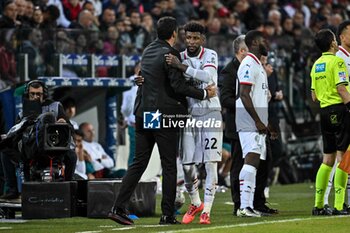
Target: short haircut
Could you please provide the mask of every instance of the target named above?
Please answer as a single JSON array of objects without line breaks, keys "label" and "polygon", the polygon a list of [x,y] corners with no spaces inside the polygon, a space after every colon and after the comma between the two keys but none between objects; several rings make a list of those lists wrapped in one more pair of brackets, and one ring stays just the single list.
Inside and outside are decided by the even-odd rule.
[{"label": "short haircut", "polygon": [[340,39],[340,36],[346,28],[346,27],[350,25],[350,20],[346,20],[341,23],[339,25],[336,33],[338,38]]},{"label": "short haircut", "polygon": [[237,37],[236,37],[232,44],[233,49],[234,53],[234,54],[238,54],[239,51],[241,47],[241,44],[245,42],[245,35],[241,35]]},{"label": "short haircut", "polygon": [[257,30],[250,30],[252,31],[248,31],[245,37],[245,42],[248,48],[251,48],[252,45],[254,40],[256,40],[260,38],[264,38],[264,34],[261,32]]},{"label": "short haircut", "polygon": [[334,40],[334,33],[329,29],[322,29],[317,33],[316,34],[314,40],[316,45],[321,51],[322,52],[326,52],[330,49],[332,41]]},{"label": "short haircut", "polygon": [[3,3],[3,7],[4,9],[9,5],[13,3],[16,3],[12,0],[8,0]]},{"label": "short haircut", "polygon": [[58,19],[60,15],[60,12],[58,8],[54,5],[49,5],[44,12],[47,12],[51,17],[52,21],[54,21]]},{"label": "short haircut", "polygon": [[76,107],[76,103],[74,99],[70,97],[67,98],[62,101],[62,104],[65,110],[66,109],[72,107]]},{"label": "short haircut", "polygon": [[74,130],[74,132],[75,134],[80,136],[83,137],[84,137],[84,135],[81,129],[78,129]]},{"label": "short haircut", "polygon": [[188,22],[184,27],[185,32],[199,32],[200,34],[204,34],[205,32],[205,28],[202,24],[195,22],[191,21],[193,22]]},{"label": "short haircut", "polygon": [[170,39],[173,33],[173,32],[177,30],[177,24],[176,19],[172,17],[167,16],[159,19],[157,23],[157,32],[158,38],[162,40],[166,40]]}]

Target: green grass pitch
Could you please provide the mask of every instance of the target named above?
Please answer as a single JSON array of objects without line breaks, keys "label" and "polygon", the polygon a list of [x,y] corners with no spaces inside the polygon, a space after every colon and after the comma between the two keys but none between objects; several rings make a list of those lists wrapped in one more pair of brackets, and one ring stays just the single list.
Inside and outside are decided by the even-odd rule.
[{"label": "green grass pitch", "polygon": [[[270,188],[270,207],[279,209],[280,213],[276,216],[257,218],[239,218],[232,215],[232,204],[229,190],[225,193],[217,193],[211,215],[212,225],[200,225],[198,216],[190,225],[162,226],[158,225],[160,214],[160,197],[157,197],[157,215],[153,217],[141,218],[135,221],[135,226],[125,226],[119,225],[108,219],[91,219],[78,217],[63,219],[35,220],[29,220],[23,223],[10,223],[0,220],[0,232],[13,233],[54,233],[58,232],[67,233],[88,233],[111,232],[137,232],[141,233],[156,232],[200,232],[213,233],[220,232],[227,233],[231,232],[248,233],[270,233],[275,232],[290,233],[313,232],[317,233],[322,232],[334,232],[339,233],[344,232],[349,232],[350,226],[350,216],[336,217],[315,217],[311,216],[311,210],[313,206],[313,202],[314,188],[312,183],[302,183],[304,184],[286,185],[278,185]],[[181,210],[182,214],[178,217],[179,221],[186,210],[189,198],[186,195],[186,204]]]}]

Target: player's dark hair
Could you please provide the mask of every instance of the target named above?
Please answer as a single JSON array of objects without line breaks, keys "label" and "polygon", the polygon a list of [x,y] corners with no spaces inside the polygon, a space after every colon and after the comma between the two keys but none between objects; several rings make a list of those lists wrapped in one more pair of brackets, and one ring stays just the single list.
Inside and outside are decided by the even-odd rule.
[{"label": "player's dark hair", "polygon": [[341,23],[339,25],[336,33],[338,38],[340,38],[341,33],[342,34],[346,27],[350,25],[350,20],[346,20]]},{"label": "player's dark hair", "polygon": [[317,33],[316,34],[314,40],[316,45],[321,51],[322,52],[326,52],[330,49],[332,41],[334,40],[334,33],[329,29],[322,29]]},{"label": "player's dark hair", "polygon": [[162,40],[166,40],[170,39],[173,33],[173,32],[177,30],[177,24],[176,19],[172,17],[167,16],[159,19],[157,23],[157,32],[158,38]]},{"label": "player's dark hair", "polygon": [[245,37],[245,42],[248,48],[252,48],[251,47],[253,43],[253,41],[254,41],[260,38],[264,38],[264,34],[261,32],[257,30],[250,30],[252,31],[248,31]]},{"label": "player's dark hair", "polygon": [[199,32],[200,34],[204,34],[205,32],[205,28],[202,24],[195,22],[188,22],[184,27],[185,32]]}]

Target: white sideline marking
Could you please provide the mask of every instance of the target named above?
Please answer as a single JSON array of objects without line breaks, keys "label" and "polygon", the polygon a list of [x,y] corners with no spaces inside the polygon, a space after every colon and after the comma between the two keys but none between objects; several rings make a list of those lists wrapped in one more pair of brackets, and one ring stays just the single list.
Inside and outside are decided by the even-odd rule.
[{"label": "white sideline marking", "polygon": [[196,228],[186,229],[167,231],[163,231],[160,233],[169,233],[184,232],[203,231],[219,229],[233,228],[240,227],[253,226],[257,225],[270,224],[281,223],[298,221],[317,220],[333,218],[341,218],[350,217],[350,216],[332,216],[328,217],[324,216],[325,217],[317,217],[303,218],[287,219],[283,220],[267,221],[252,223],[245,223],[232,225],[228,225],[212,227],[206,227]]},{"label": "white sideline marking", "polygon": [[155,228],[159,227],[172,226],[170,225],[134,225],[136,226],[129,227],[115,228],[110,230],[116,231],[121,230],[119,231],[132,229],[139,228]]},{"label": "white sideline marking", "polygon": [[102,231],[83,231],[81,232],[74,232],[77,233],[99,233]]},{"label": "white sideline marking", "polygon": [[7,230],[14,229],[12,227],[0,227],[0,230]]},{"label": "white sideline marking", "polygon": [[110,229],[113,231],[120,231],[134,229],[137,227],[124,227],[122,228],[118,228]]},{"label": "white sideline marking", "polygon": [[[234,203],[232,202],[224,202],[224,204],[228,205],[232,205],[233,207]],[[280,205],[277,203],[269,203],[269,205]]]},{"label": "white sideline marking", "polygon": [[98,227],[103,228],[112,228],[116,226],[112,225],[101,225]]}]

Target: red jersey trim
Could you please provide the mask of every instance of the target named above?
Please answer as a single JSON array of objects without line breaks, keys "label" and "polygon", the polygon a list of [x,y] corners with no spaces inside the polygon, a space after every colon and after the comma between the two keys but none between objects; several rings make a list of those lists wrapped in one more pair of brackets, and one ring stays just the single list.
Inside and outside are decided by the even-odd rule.
[{"label": "red jersey trim", "polygon": [[350,56],[348,52],[341,46],[339,46],[339,50],[341,50],[348,58]]},{"label": "red jersey trim", "polygon": [[240,82],[240,84],[252,86],[253,84],[249,82]]},{"label": "red jersey trim", "polygon": [[261,64],[257,57],[253,54],[251,53],[246,54],[251,57],[260,65]]},{"label": "red jersey trim", "polygon": [[212,67],[216,69],[218,68],[214,65],[210,64],[207,64],[203,66],[203,68],[208,67]]},{"label": "red jersey trim", "polygon": [[200,58],[201,60],[204,53],[204,48],[203,46],[199,56],[199,60]]}]

